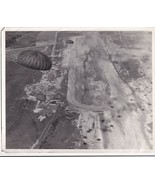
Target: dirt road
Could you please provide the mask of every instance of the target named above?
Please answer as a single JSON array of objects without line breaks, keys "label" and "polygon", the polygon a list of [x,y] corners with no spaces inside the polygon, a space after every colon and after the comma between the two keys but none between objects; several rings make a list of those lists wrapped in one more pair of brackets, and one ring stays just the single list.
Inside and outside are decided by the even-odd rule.
[{"label": "dirt road", "polygon": [[[75,44],[71,47],[69,52],[70,54],[68,66],[70,70],[69,77],[67,98],[69,102],[78,108],[81,112],[79,119],[79,124],[85,127],[82,132],[87,136],[87,142],[90,148],[122,149],[152,149],[152,134],[147,129],[147,120],[150,116],[150,108],[147,101],[146,101],[144,109],[144,102],[142,105],[142,97],[137,97],[137,93],[129,83],[121,78],[121,74],[119,75],[112,61],[112,53],[105,41],[98,32],[93,33],[87,33],[82,37],[76,38],[74,41]],[[91,128],[91,134],[87,132]],[[132,58],[132,51],[130,56],[126,56]],[[138,68],[141,67],[140,61]],[[136,73],[140,73],[137,69]],[[137,79],[131,79],[132,81]],[[101,142],[97,142],[98,139]]]}]

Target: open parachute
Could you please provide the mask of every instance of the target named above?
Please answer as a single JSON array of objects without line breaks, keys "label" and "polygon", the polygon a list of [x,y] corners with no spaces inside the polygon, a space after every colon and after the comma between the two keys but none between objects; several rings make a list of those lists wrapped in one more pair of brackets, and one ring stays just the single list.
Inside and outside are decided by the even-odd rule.
[{"label": "open parachute", "polygon": [[52,67],[52,63],[50,58],[46,55],[38,51],[28,50],[21,52],[18,57],[17,59],[17,63],[28,68],[39,70],[48,70]]}]

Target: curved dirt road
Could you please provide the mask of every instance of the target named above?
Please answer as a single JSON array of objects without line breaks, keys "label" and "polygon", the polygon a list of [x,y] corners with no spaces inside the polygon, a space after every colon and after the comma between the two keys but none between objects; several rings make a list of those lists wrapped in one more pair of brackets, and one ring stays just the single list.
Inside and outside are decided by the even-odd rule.
[{"label": "curved dirt road", "polygon": [[[81,111],[78,122],[79,125],[84,126],[81,133],[87,137],[87,143],[89,143],[89,148],[124,149],[152,149],[152,144],[151,135],[149,138],[146,131],[146,122],[149,109],[145,108],[145,113],[141,107],[141,102],[135,95],[129,85],[129,84],[122,80],[118,74],[111,60],[111,52],[108,48],[105,41],[98,32],[90,32],[80,37],[76,37],[74,41],[74,45],[66,50],[64,53],[63,66],[67,60],[68,63],[66,64],[69,69],[69,74],[67,98],[68,102],[75,106],[75,107]],[[65,56],[65,52],[68,54]]]}]

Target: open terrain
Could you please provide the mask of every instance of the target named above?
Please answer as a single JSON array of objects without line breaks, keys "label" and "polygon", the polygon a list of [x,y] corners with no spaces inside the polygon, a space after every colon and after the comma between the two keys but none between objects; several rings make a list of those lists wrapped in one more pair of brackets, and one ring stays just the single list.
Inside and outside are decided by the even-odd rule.
[{"label": "open terrain", "polygon": [[[149,150],[153,148],[152,103],[152,37],[151,32],[131,32],[127,31],[119,32],[113,32],[10,32],[6,37],[6,99],[7,110],[6,121],[6,145],[8,149],[24,149],[35,148],[37,142],[47,125],[52,125],[45,137],[42,141],[38,148],[47,149],[128,149]],[[20,52],[28,49],[40,51],[49,56],[52,62],[52,68],[47,71],[39,71],[23,67],[16,63],[17,56]]]}]

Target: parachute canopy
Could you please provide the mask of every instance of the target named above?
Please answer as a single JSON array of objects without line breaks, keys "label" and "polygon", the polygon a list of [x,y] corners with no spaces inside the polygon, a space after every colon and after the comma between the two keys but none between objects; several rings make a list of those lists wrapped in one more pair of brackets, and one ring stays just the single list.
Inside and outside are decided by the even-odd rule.
[{"label": "parachute canopy", "polygon": [[38,51],[27,50],[22,52],[21,52],[18,57],[17,59],[17,63],[24,66],[28,68],[39,70],[48,70],[52,67],[52,63],[49,57],[46,55]]},{"label": "parachute canopy", "polygon": [[66,43],[68,44],[72,44],[75,43],[71,40],[66,40]]}]

